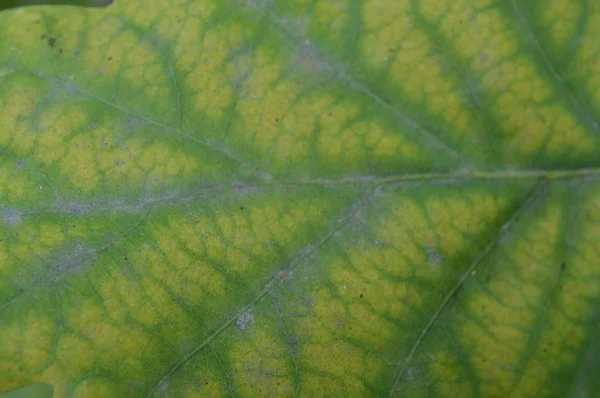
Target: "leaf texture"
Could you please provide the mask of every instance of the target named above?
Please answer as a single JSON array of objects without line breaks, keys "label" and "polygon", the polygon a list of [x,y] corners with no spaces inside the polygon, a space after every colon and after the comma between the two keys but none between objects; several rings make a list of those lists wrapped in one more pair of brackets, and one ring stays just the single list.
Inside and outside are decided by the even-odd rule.
[{"label": "leaf texture", "polygon": [[107,8],[37,7],[0,12],[0,392],[38,383],[51,384],[57,397],[204,396],[588,397],[598,395],[600,307],[600,5],[594,0],[174,0],[122,0]]}]

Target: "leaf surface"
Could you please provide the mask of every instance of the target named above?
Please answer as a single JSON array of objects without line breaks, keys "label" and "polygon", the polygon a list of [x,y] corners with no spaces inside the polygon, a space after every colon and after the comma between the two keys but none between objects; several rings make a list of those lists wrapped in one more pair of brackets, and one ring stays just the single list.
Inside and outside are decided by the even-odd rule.
[{"label": "leaf surface", "polygon": [[0,17],[0,392],[38,383],[52,384],[55,396],[234,396],[583,397],[598,394],[600,319],[600,40],[600,6],[593,0],[502,1],[498,0],[189,0],[120,1],[106,9],[43,7],[5,11]]}]

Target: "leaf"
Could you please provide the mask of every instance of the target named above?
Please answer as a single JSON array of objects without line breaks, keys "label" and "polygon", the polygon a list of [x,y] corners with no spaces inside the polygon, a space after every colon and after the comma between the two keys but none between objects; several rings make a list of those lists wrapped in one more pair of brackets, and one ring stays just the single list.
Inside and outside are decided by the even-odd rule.
[{"label": "leaf", "polygon": [[600,6],[595,1],[391,0],[235,0],[147,1],[127,0],[102,10],[52,7],[18,9],[0,15],[0,392],[35,383],[51,383],[57,396],[241,396],[572,397],[594,396],[599,392],[600,202]]}]

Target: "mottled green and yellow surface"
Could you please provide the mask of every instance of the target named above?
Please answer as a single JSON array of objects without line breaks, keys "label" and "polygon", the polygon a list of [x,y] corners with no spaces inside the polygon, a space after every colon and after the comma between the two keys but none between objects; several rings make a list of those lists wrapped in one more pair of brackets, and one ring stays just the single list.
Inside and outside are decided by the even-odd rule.
[{"label": "mottled green and yellow surface", "polygon": [[176,397],[180,396],[305,397],[592,397],[600,395],[600,4],[595,0],[121,0],[105,10],[56,7],[19,9],[0,13],[0,392],[38,383],[51,383],[56,397]]}]

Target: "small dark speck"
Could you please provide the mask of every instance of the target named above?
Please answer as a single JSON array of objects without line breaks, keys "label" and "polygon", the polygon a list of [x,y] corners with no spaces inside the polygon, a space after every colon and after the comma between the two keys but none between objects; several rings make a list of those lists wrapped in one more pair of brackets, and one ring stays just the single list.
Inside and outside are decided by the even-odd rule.
[{"label": "small dark speck", "polygon": [[51,48],[53,48],[56,42],[56,38],[49,37],[48,39],[48,43]]},{"label": "small dark speck", "polygon": [[59,50],[60,55],[61,54],[63,54],[63,50],[61,47]]},{"label": "small dark speck", "polygon": [[276,118],[275,121],[278,122],[279,122],[279,118]]},{"label": "small dark speck", "polygon": [[242,206],[241,205],[240,210],[244,210],[244,206]]},{"label": "small dark speck", "polygon": [[128,257],[124,257],[124,260],[127,261],[128,261]]},{"label": "small dark speck", "polygon": [[360,298],[363,298],[364,297],[363,294],[360,294]]},{"label": "small dark speck", "polygon": [[40,39],[44,39],[48,37],[47,36],[46,34],[42,34],[40,37]]},{"label": "small dark speck", "polygon": [[566,263],[562,262],[561,265],[561,270],[564,270],[566,267]]},{"label": "small dark speck", "polygon": [[108,59],[110,62],[113,58],[112,57],[108,57]]}]

